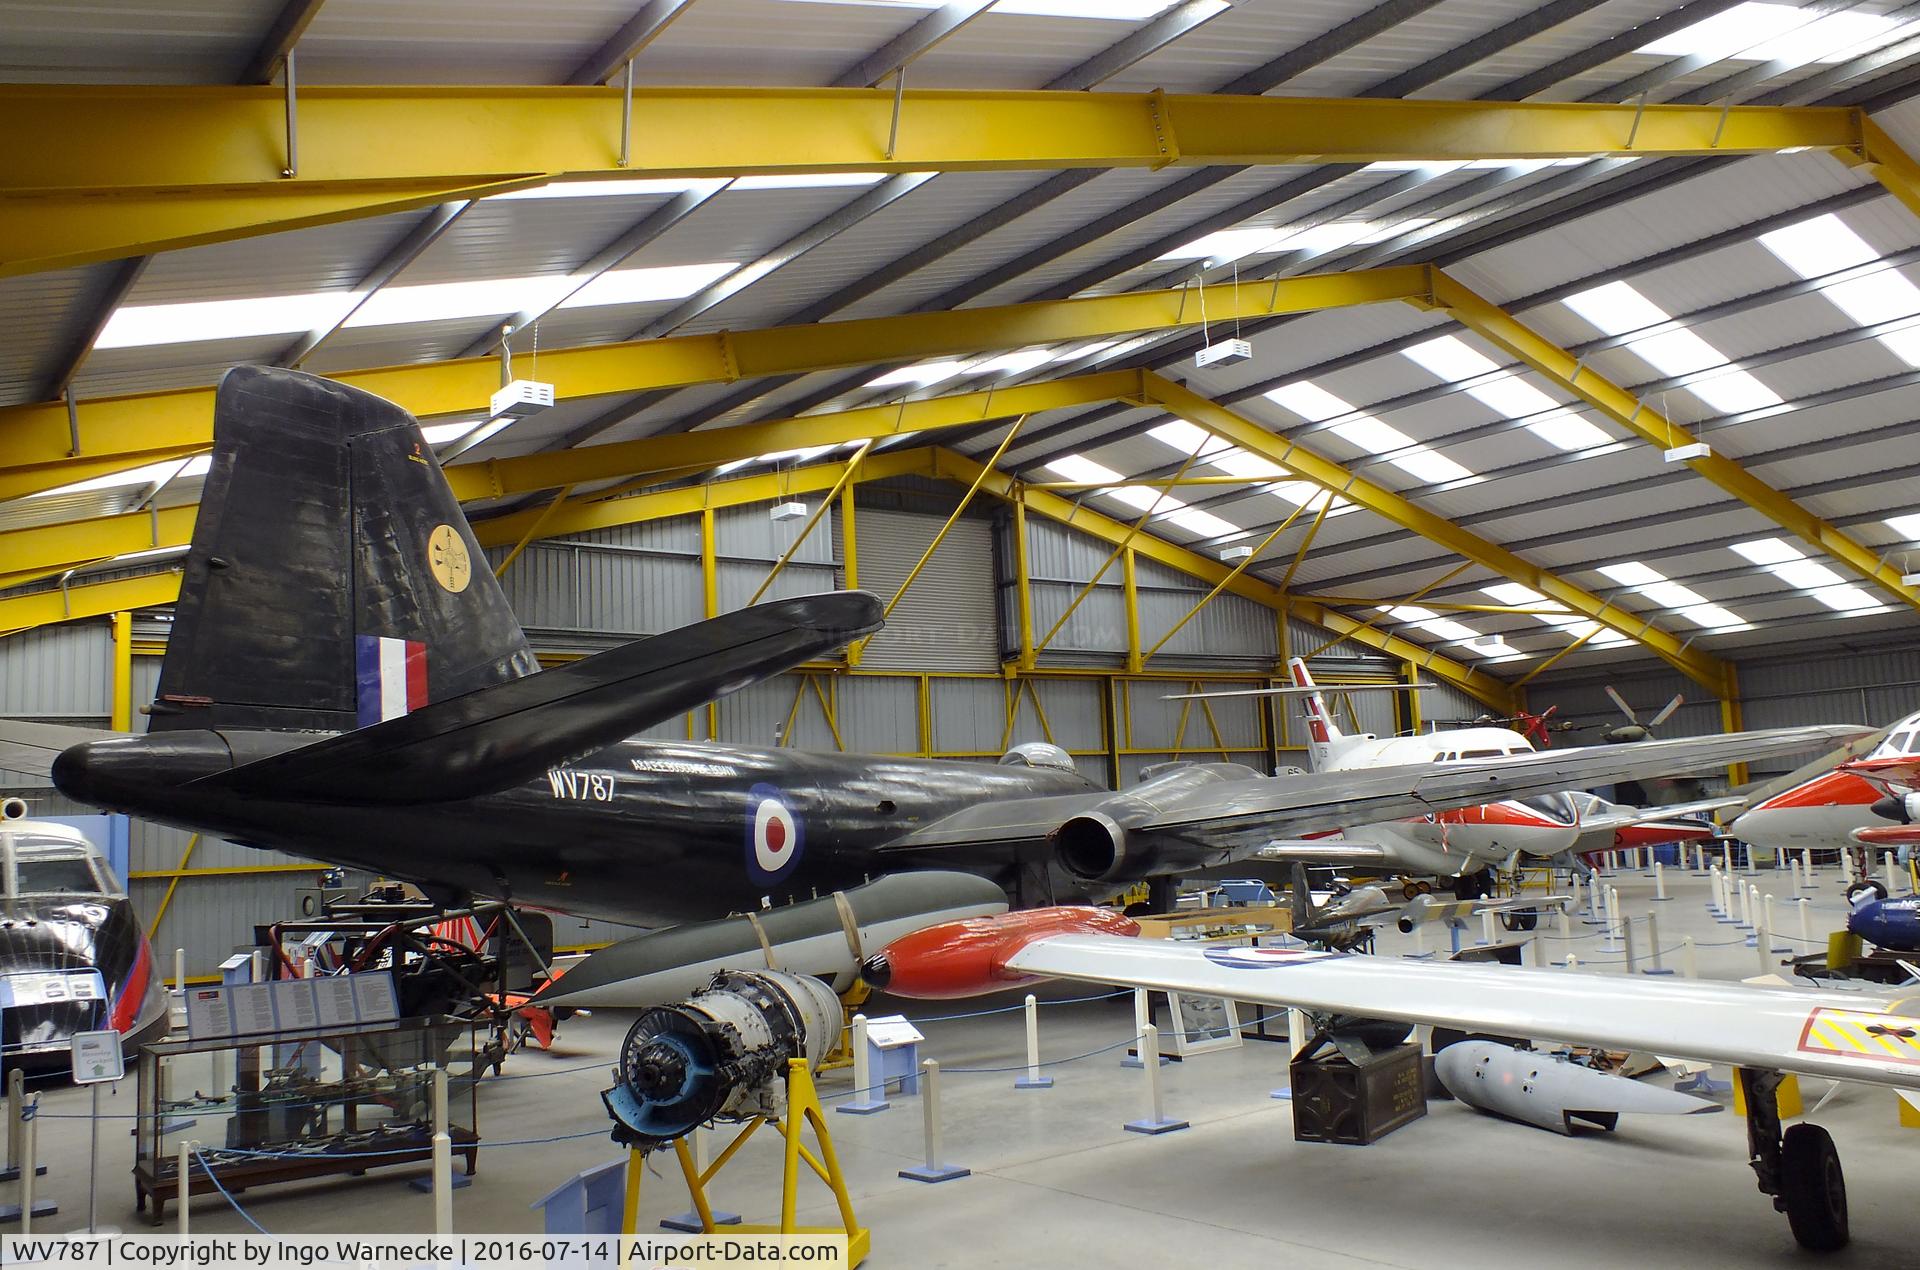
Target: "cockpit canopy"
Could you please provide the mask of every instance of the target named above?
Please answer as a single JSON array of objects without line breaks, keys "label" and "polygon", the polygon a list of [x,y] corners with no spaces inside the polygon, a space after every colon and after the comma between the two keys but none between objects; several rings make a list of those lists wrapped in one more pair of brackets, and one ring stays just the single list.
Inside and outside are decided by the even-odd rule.
[{"label": "cockpit canopy", "polygon": [[1021,766],[1051,769],[1072,773],[1077,771],[1073,758],[1066,750],[1054,744],[1043,742],[1027,742],[1013,747],[1001,756],[997,763],[1003,766]]},{"label": "cockpit canopy", "polygon": [[99,895],[109,890],[84,839],[70,840],[53,833],[22,829],[0,829],[0,883],[8,897],[75,895]]}]

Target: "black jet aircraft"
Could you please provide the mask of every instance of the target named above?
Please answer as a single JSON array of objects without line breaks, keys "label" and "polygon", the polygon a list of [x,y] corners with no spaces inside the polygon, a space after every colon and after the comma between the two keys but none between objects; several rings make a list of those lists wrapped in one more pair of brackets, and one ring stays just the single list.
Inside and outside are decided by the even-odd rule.
[{"label": "black jet aircraft", "polygon": [[892,870],[951,867],[992,877],[1022,904],[1109,895],[1131,883],[1237,859],[1276,839],[1630,778],[1701,770],[1840,743],[1855,730],[1821,727],[1544,752],[1505,759],[1268,777],[1233,763],[1167,765],[1124,793],[1103,790],[1053,745],[1019,745],[994,765],[629,738],[635,733],[836,648],[881,626],[881,604],[865,592],[830,593],[758,605],[541,672],[415,420],[394,404],[323,378],[272,368],[235,368],[216,394],[214,450],[147,733],[121,737],[26,722],[0,722],[0,768],[46,772],[72,798],[156,821],[414,882],[439,899],[480,895],[649,926],[710,917],[848,887]]}]

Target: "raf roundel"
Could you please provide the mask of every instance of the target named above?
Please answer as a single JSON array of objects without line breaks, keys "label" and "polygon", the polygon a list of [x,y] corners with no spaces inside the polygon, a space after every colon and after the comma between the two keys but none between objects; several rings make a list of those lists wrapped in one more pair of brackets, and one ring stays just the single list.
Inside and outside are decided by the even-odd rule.
[{"label": "raf roundel", "polygon": [[787,874],[798,860],[804,844],[802,823],[788,806],[781,791],[769,785],[759,784],[751,788],[746,839],[746,851],[749,873],[757,880],[764,882],[776,881]]}]

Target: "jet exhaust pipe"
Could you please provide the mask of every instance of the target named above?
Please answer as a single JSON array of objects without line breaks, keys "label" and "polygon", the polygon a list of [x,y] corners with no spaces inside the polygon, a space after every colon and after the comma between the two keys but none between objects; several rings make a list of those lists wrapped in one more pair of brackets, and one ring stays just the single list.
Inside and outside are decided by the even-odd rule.
[{"label": "jet exhaust pipe", "polygon": [[785,1077],[789,1060],[802,1059],[816,1071],[842,1026],[839,998],[819,979],[775,971],[719,973],[705,989],[682,1002],[646,1010],[634,1024],[620,1049],[613,1088],[602,1092],[603,1101],[614,1122],[612,1137],[622,1145],[653,1148],[678,1139],[710,1120],[742,1121],[756,1116],[777,1117],[785,1114]]},{"label": "jet exhaust pipe", "polygon": [[1612,1131],[1621,1114],[1697,1114],[1721,1111],[1718,1104],[1577,1064],[1555,1056],[1488,1041],[1467,1040],[1445,1047],[1435,1057],[1435,1075],[1454,1098],[1474,1109],[1571,1136],[1579,1122]]},{"label": "jet exhaust pipe", "polygon": [[1912,824],[1920,821],[1920,793],[1887,794],[1871,804],[1869,809],[1876,817],[1901,824]]},{"label": "jet exhaust pipe", "polygon": [[1055,856],[1062,868],[1075,877],[1085,881],[1108,881],[1121,876],[1127,869],[1129,858],[1127,830],[1105,813],[1093,811],[1069,819],[1055,832]]},{"label": "jet exhaust pipe", "polygon": [[0,801],[0,820],[16,820],[25,818],[28,813],[28,806],[24,799],[16,797],[9,797]]}]

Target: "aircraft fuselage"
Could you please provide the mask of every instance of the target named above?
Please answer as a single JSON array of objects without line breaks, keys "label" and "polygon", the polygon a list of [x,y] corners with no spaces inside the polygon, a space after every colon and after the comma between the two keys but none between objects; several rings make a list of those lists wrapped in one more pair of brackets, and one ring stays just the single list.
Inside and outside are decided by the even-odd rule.
[{"label": "aircraft fuselage", "polygon": [[72,797],[148,819],[425,885],[492,895],[575,914],[641,924],[662,924],[724,914],[852,886],[882,871],[936,862],[883,857],[882,847],[913,830],[978,802],[1100,789],[1079,774],[1053,768],[742,747],[712,743],[629,740],[500,792],[457,801],[418,803],[304,803],[256,799],[233,791],[193,786],[194,779],[320,739],[319,733],[172,732],[87,744],[60,756],[55,782]]}]

